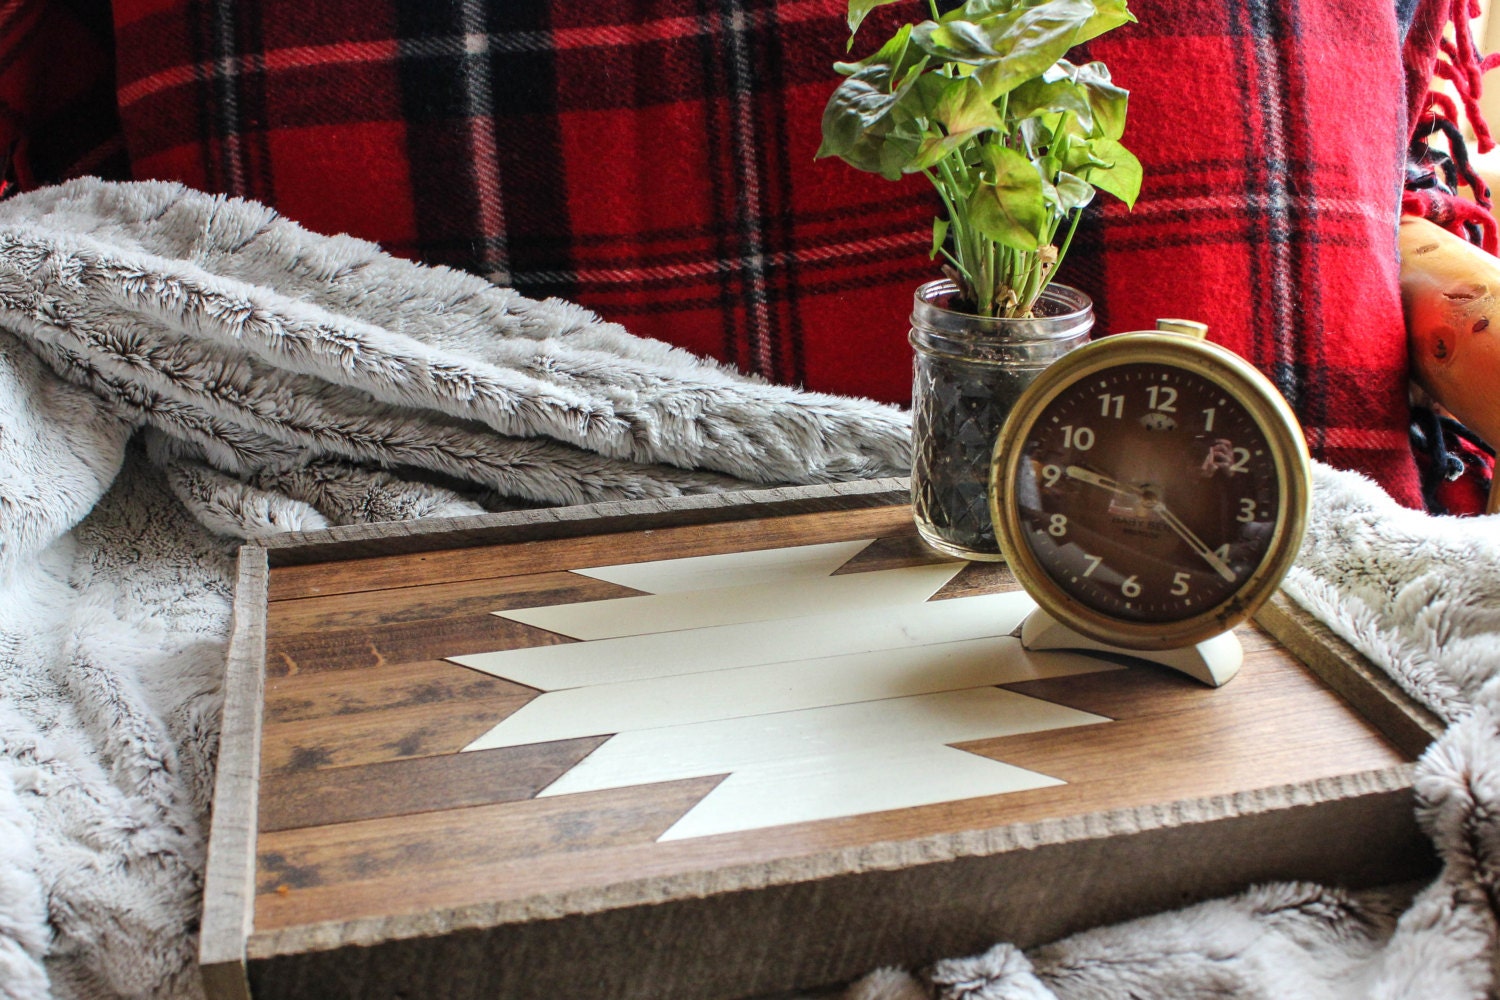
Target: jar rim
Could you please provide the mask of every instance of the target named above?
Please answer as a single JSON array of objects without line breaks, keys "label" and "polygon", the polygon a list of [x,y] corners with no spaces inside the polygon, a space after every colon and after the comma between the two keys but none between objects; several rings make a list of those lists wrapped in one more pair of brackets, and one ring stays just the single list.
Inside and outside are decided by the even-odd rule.
[{"label": "jar rim", "polygon": [[917,288],[913,298],[912,325],[949,337],[967,338],[1045,340],[1070,338],[1089,332],[1094,321],[1092,300],[1087,294],[1072,286],[1054,282],[1041,292],[1041,299],[1062,305],[1067,311],[1051,315],[1024,317],[991,317],[955,310],[942,303],[960,291],[952,279],[943,278],[925,282]]}]

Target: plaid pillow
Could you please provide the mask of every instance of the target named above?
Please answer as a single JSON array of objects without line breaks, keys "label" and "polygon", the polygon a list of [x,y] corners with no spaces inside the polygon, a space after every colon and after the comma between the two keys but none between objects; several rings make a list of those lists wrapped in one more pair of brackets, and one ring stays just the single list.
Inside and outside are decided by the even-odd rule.
[{"label": "plaid pillow", "polygon": [[401,255],[497,276],[530,296],[571,298],[638,332],[726,360],[777,381],[898,401],[909,396],[910,358],[903,325],[914,286],[928,274],[931,207],[921,180],[891,187],[830,161],[814,162],[823,105],[835,79],[829,66],[844,48],[843,0],[762,0],[706,4],[677,0],[611,0],[450,4],[419,0],[270,0],[254,5],[163,0],[117,1],[121,104],[136,174],[264,200],[311,229],[364,236]]},{"label": "plaid pillow", "polygon": [[[631,328],[784,382],[904,403],[911,383],[905,320],[914,286],[935,271],[926,254],[935,199],[918,178],[892,184],[832,161],[813,161],[823,104],[836,81],[829,64],[844,53],[844,0],[537,0],[476,5],[410,0],[266,0],[254,5],[186,0],[116,0],[120,107],[135,174],[261,199],[313,229],[365,236],[402,255],[497,275],[530,295],[572,298]],[[1301,414],[1315,455],[1371,474],[1407,504],[1420,500],[1406,438],[1404,335],[1396,282],[1395,234],[1405,128],[1396,12],[1367,0],[1136,0],[1140,22],[1096,41],[1094,51],[1134,93],[1127,142],[1147,164],[1147,189],[1133,214],[1107,205],[1077,242],[1064,275],[1097,296],[1104,329],[1146,328],[1160,315],[1198,318],[1272,376]],[[894,21],[924,16],[927,3],[909,0],[873,15],[860,42],[875,43]]]},{"label": "plaid pillow", "polygon": [[108,0],[12,0],[0,4],[0,190],[7,183],[27,188],[87,174],[120,180],[129,175],[115,107],[112,37]]},{"label": "plaid pillow", "polygon": [[1407,131],[1399,31],[1393,7],[1364,0],[1139,0],[1131,5],[1141,23],[1100,37],[1091,49],[1132,93],[1126,143],[1143,160],[1146,186],[1132,213],[1108,203],[1076,240],[1064,273],[1095,297],[1102,325],[1112,331],[1148,328],[1161,316],[1185,316],[1209,323],[1211,338],[1239,352],[1272,378],[1300,416],[1314,457],[1370,475],[1407,506],[1421,506],[1421,495],[1408,441],[1406,338],[1399,293],[1396,237]]}]

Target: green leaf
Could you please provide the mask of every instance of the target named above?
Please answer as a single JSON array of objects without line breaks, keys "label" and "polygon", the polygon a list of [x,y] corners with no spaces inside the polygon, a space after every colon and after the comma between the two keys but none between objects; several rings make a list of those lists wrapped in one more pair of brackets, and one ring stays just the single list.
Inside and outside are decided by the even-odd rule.
[{"label": "green leaf", "polygon": [[981,87],[973,77],[948,82],[932,110],[932,115],[951,134],[1003,128],[1004,123],[996,107],[984,97]]},{"label": "green leaf", "polygon": [[1019,250],[1032,252],[1040,247],[1039,235],[1049,217],[1041,178],[1029,160],[1017,151],[1002,146],[986,145],[982,152],[983,159],[993,178],[978,184],[966,204],[970,221],[983,236]]},{"label": "green leaf", "polygon": [[1092,158],[1100,161],[1100,165],[1086,166],[1079,171],[1079,175],[1090,184],[1115,196],[1125,203],[1128,207],[1132,207],[1140,191],[1143,173],[1139,160],[1115,139],[1100,137],[1088,142]]},{"label": "green leaf", "polygon": [[822,143],[816,156],[845,155],[859,139],[881,124],[899,99],[899,95],[887,92],[891,77],[890,67],[879,64],[864,68],[848,77],[835,89],[826,106],[822,120]]},{"label": "green leaf", "polygon": [[1093,145],[1100,138],[1090,138],[1078,135],[1069,135],[1065,141],[1059,144],[1061,148],[1053,151],[1058,160],[1061,169],[1082,176],[1085,170],[1091,167],[1106,167],[1110,162],[1093,154]]},{"label": "green leaf", "polygon": [[1018,6],[1026,6],[1026,0],[968,0],[955,13],[967,20],[978,22],[1006,14]]},{"label": "green leaf", "polygon": [[1061,116],[1054,114],[1049,114],[1022,119],[1017,128],[1017,133],[1025,143],[1024,149],[1029,151],[1029,158],[1035,160],[1039,157],[1043,159],[1059,162],[1057,157],[1051,148],[1054,143],[1054,130],[1058,124]]},{"label": "green leaf", "polygon": [[908,173],[919,172],[931,168],[955,151],[976,140],[985,130],[972,130],[950,135],[929,135],[922,140],[918,149],[903,169]]},{"label": "green leaf", "polygon": [[943,248],[949,226],[949,220],[942,218],[935,218],[933,225],[933,233],[931,250],[929,255],[930,259],[936,259]]},{"label": "green leaf", "polygon": [[1101,135],[1113,139],[1122,138],[1125,128],[1129,93],[1112,82],[1108,69],[1103,62],[1092,62],[1075,68],[1074,79],[1083,92],[1092,112],[1092,120]]},{"label": "green leaf", "polygon": [[1127,7],[1127,0],[1093,0],[1096,12],[1083,27],[1074,43],[1081,44],[1124,24],[1137,22]]},{"label": "green leaf", "polygon": [[882,47],[862,60],[855,62],[835,62],[834,67],[835,71],[847,77],[874,65],[884,65],[890,68],[893,79],[901,79],[911,67],[925,58],[921,52],[910,45],[912,25],[908,24],[902,26]]},{"label": "green leaf", "polygon": [[1039,77],[1021,84],[1012,91],[1007,103],[1007,115],[1013,119],[1023,119],[1045,114],[1069,112],[1077,117],[1087,131],[1093,128],[1093,110],[1087,91],[1069,78],[1048,82]]},{"label": "green leaf", "polygon": [[912,34],[912,41],[925,52],[941,61],[975,65],[985,65],[997,59],[1000,55],[986,30],[969,21],[955,20],[943,23],[925,21],[915,27]]},{"label": "green leaf", "polygon": [[849,0],[847,19],[850,35],[850,44],[852,45],[853,38],[865,17],[876,8],[897,2],[899,0]]},{"label": "green leaf", "polygon": [[[897,140],[905,139],[906,156],[914,155],[920,143],[920,132],[908,130],[906,134],[891,136],[899,121],[894,113],[910,95],[921,76],[922,63],[912,69],[894,93],[887,92],[891,81],[891,67],[880,64],[866,67],[844,80],[830,97],[822,119],[822,141],[816,157],[838,156],[857,168],[889,177],[893,153],[884,149],[888,136]],[[894,177],[899,177],[901,172],[898,168]]]},{"label": "green leaf", "polygon": [[1095,189],[1091,184],[1075,175],[1064,171],[1058,173],[1055,182],[1055,188],[1060,209],[1065,214],[1086,206],[1094,199]]},{"label": "green leaf", "polygon": [[994,41],[993,46],[1001,51],[1000,58],[989,61],[977,71],[987,97],[993,102],[1026,81],[1042,75],[1051,67],[1075,44],[1081,30],[1096,13],[1091,0],[1046,0],[1041,4],[1012,12],[983,24],[983,28]]}]

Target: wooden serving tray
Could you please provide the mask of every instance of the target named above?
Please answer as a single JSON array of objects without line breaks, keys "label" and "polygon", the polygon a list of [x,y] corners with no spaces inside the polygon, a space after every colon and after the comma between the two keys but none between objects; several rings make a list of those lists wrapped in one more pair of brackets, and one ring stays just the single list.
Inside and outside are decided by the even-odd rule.
[{"label": "wooden serving tray", "polygon": [[[728,998],[831,985],[885,964],[915,965],[1009,940],[1023,946],[1280,878],[1362,886],[1421,876],[1435,863],[1411,816],[1410,765],[1440,724],[1285,599],[1269,607],[1240,634],[1248,655],[1239,676],[1218,691],[1157,667],[1064,654],[1027,654],[1007,635],[1024,597],[1003,565],[949,561],[915,538],[904,479],[604,505],[289,535],[242,548],[199,954],[211,996],[241,998]],[[943,633],[956,610],[995,616],[992,635]]]}]

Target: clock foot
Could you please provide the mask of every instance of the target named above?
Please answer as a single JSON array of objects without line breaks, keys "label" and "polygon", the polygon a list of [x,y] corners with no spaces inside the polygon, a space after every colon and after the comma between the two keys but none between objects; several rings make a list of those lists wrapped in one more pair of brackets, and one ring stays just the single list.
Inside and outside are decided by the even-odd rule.
[{"label": "clock foot", "polygon": [[1108,652],[1153,662],[1184,673],[1212,687],[1218,687],[1228,682],[1238,671],[1243,661],[1243,649],[1238,639],[1231,630],[1190,647],[1153,651],[1122,648],[1086,637],[1062,624],[1040,609],[1036,609],[1022,622],[1021,639],[1023,647],[1029,650],[1059,649]]}]

